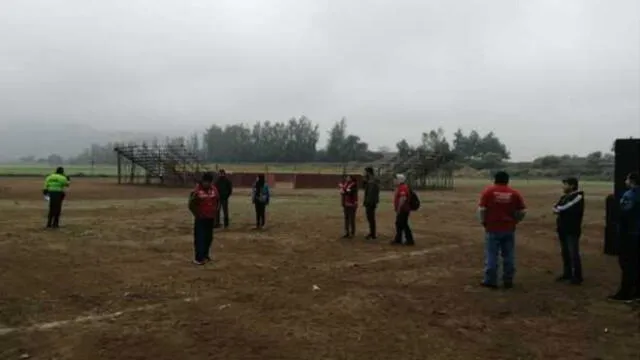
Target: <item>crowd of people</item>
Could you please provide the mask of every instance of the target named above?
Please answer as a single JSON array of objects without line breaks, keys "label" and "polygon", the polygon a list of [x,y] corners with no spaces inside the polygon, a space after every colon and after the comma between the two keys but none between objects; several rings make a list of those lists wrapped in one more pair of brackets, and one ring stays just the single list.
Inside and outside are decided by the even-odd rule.
[{"label": "crowd of people", "polygon": [[[492,289],[498,289],[498,270],[502,259],[502,283],[504,288],[512,288],[516,271],[515,260],[515,237],[517,225],[526,217],[526,205],[521,193],[509,185],[509,175],[501,170],[495,174],[494,184],[486,188],[481,194],[478,206],[478,218],[485,231],[485,263],[484,278],[480,285]],[[233,192],[233,185],[223,169],[215,176],[211,173],[205,173],[189,196],[188,207],[194,218],[194,264],[203,265],[211,261],[210,253],[215,227],[229,227],[229,199]],[[628,175],[625,182],[628,189],[621,197],[618,235],[619,243],[619,262],[622,274],[619,290],[608,299],[619,301],[630,301],[640,298],[640,176],[635,172]],[[579,286],[584,281],[580,249],[580,242],[585,204],[585,194],[580,190],[578,178],[569,177],[562,181],[563,194],[551,209],[556,216],[556,227],[563,267],[563,273],[555,280]],[[395,236],[390,244],[411,246],[415,244],[409,223],[410,213],[420,208],[420,200],[407,183],[404,175],[398,173],[395,177],[395,189],[393,197],[393,206],[395,213]],[[54,173],[46,177],[43,192],[49,204],[46,228],[59,228],[61,209],[70,180],[64,173],[64,169],[60,166]],[[338,187],[344,216],[344,239],[354,238],[356,232],[356,216],[359,205],[359,185],[351,175],[346,175]],[[365,239],[377,239],[376,212],[380,198],[380,183],[371,167],[364,170],[363,184],[364,192],[363,204],[369,229]],[[251,198],[255,212],[255,230],[264,228],[266,221],[266,209],[270,202],[270,190],[264,175],[258,175],[252,187]]]}]

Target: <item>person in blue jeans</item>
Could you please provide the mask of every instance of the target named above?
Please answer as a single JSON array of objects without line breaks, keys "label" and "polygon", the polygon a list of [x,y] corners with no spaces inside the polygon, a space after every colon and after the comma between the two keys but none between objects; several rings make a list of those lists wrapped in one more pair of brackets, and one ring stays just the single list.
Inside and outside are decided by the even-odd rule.
[{"label": "person in blue jeans", "polygon": [[509,186],[509,176],[504,170],[495,174],[494,185],[488,187],[482,192],[479,203],[478,212],[479,219],[485,230],[485,264],[484,279],[481,285],[495,290],[498,286],[499,255],[503,261],[503,286],[508,289],[513,287],[513,281],[515,273],[515,234],[516,226],[524,217],[526,209],[523,199],[519,192]]},{"label": "person in blue jeans", "polygon": [[555,280],[561,282],[567,281],[575,285],[580,285],[583,281],[583,277],[579,242],[581,235],[583,217],[585,208],[584,193],[579,190],[579,183],[577,178],[571,177],[562,180],[564,194],[554,206],[553,211],[556,215],[557,233],[560,244],[563,267],[563,274]]}]

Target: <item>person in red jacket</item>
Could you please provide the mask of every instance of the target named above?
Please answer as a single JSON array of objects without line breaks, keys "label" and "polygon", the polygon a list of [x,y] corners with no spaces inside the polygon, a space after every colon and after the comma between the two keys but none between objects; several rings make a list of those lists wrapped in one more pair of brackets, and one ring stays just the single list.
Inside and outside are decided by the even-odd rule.
[{"label": "person in red jacket", "polygon": [[190,195],[189,202],[189,209],[194,217],[194,252],[195,256],[193,262],[197,265],[203,265],[211,260],[210,255],[210,250],[213,240],[214,227],[220,201],[218,190],[213,184],[213,175],[210,173],[205,173]]},{"label": "person in red jacket", "polygon": [[484,279],[481,285],[493,289],[497,288],[497,281],[499,262],[498,256],[501,255],[503,262],[503,279],[504,287],[508,289],[513,287],[513,280],[515,272],[515,233],[517,225],[525,217],[526,209],[522,195],[516,190],[509,186],[509,174],[503,171],[495,173],[494,185],[488,187],[482,192],[478,206],[478,214],[480,222],[485,230],[485,270]]},{"label": "person in red jacket", "polygon": [[341,204],[343,208],[345,233],[344,238],[352,238],[355,234],[356,213],[358,205],[358,189],[356,181],[349,175],[345,175],[344,180],[339,185],[341,200]]},{"label": "person in red jacket", "polygon": [[397,174],[394,180],[396,187],[393,200],[394,210],[396,214],[396,219],[395,223],[396,231],[395,237],[391,244],[394,245],[403,245],[403,237],[405,241],[404,245],[411,246],[415,245],[412,231],[409,225],[409,218],[411,210],[410,203],[411,190],[406,182],[406,177],[402,174]]}]

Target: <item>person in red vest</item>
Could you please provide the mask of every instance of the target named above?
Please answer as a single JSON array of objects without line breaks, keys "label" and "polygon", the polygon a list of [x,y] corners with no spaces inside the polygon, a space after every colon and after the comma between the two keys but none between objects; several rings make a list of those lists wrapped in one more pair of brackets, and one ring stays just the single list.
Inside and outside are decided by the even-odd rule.
[{"label": "person in red vest", "polygon": [[214,228],[220,202],[219,194],[217,189],[213,184],[213,175],[210,173],[205,173],[190,195],[189,200],[189,209],[194,217],[194,252],[195,256],[193,262],[197,265],[203,265],[211,260],[210,255],[210,250],[213,240]]},{"label": "person in red vest", "polygon": [[344,238],[352,238],[355,234],[356,211],[358,206],[358,189],[356,181],[349,175],[345,175],[344,180],[339,185],[341,197],[341,204],[343,208],[345,233]]},{"label": "person in red vest", "polygon": [[[396,174],[394,181],[396,188],[394,193],[393,202],[394,210],[396,214],[395,228],[396,232],[394,239],[391,241],[391,245],[399,245],[414,246],[415,244],[413,234],[409,224],[410,213],[412,212],[411,207],[411,196],[412,192],[409,186],[406,182],[406,176],[403,174]],[[403,243],[403,236],[405,241]]]}]

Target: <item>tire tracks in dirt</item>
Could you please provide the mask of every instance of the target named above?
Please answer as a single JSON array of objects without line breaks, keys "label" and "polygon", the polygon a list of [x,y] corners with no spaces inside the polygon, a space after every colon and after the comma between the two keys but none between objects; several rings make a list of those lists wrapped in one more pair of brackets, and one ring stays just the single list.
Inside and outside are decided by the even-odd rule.
[{"label": "tire tracks in dirt", "polygon": [[[202,297],[190,297],[177,300],[169,301],[132,308],[125,309],[111,313],[80,316],[72,319],[35,324],[18,327],[2,327],[0,324],[0,336],[5,336],[20,333],[24,333],[53,330],[63,327],[86,323],[95,323],[103,321],[112,320],[129,314],[153,311],[172,304],[196,302],[208,298],[206,295]],[[395,253],[360,261],[352,261],[344,260],[318,266],[313,266],[309,268],[313,270],[328,271],[335,269],[347,268],[357,266],[363,266],[385,262],[401,260],[407,258],[417,257],[436,253],[445,252],[456,249],[468,243],[459,243],[457,244],[450,244],[412,251]]]}]

